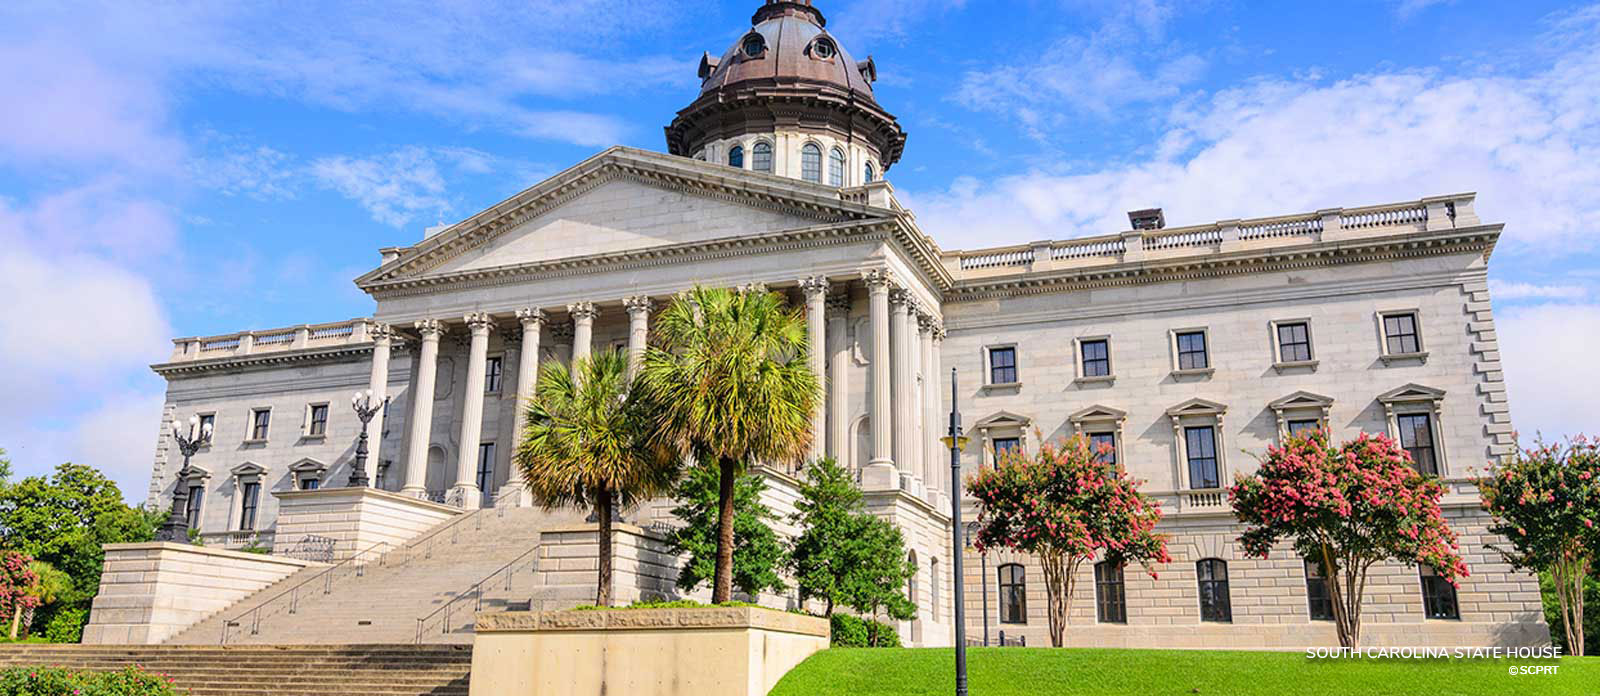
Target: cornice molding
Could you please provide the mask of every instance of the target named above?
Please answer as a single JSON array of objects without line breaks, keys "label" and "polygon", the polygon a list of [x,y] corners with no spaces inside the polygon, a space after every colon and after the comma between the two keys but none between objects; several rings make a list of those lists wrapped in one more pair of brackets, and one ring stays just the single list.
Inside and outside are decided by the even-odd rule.
[{"label": "cornice molding", "polygon": [[155,364],[150,366],[153,371],[164,377],[217,371],[268,367],[307,362],[334,362],[372,354],[374,347],[373,343],[293,351],[284,351],[209,359]]}]

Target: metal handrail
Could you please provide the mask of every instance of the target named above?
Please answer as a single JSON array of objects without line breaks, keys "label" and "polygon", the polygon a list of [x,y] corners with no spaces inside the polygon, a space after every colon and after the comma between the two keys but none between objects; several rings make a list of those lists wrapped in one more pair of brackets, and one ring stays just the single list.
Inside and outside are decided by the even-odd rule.
[{"label": "metal handrail", "polygon": [[[441,622],[441,635],[451,633],[449,619],[453,606],[470,594],[474,594],[476,603],[474,612],[481,612],[483,603],[483,588],[501,574],[505,574],[505,590],[512,590],[512,580],[515,574],[514,568],[540,549],[540,545],[536,545],[498,569],[487,575],[465,591],[457,595],[427,615],[417,619],[416,643],[420,644],[428,621],[443,612],[444,616]],[[529,571],[537,571],[537,557],[535,562]]]},{"label": "metal handrail", "polygon": [[431,558],[434,545],[444,532],[451,532],[450,543],[457,543],[462,523],[471,518],[475,524],[474,531],[480,531],[482,527],[482,513],[486,509],[479,509],[466,512],[445,525],[414,541],[409,541],[404,545],[393,550],[389,553],[396,554],[403,552],[415,552],[426,543],[423,558]]},{"label": "metal handrail", "polygon": [[[251,619],[250,635],[258,635],[262,610],[286,596],[290,598],[288,609],[291,615],[297,612],[301,589],[314,582],[321,580],[323,584],[323,594],[330,594],[335,572],[351,564],[365,559],[368,553],[377,548],[391,546],[388,542],[377,542],[367,548],[278,594],[235,617],[224,622],[222,629],[221,644],[226,645],[232,628],[240,625],[247,616]],[[360,563],[354,566],[356,577],[364,576],[367,563]],[[385,555],[379,555],[375,561],[377,565],[383,566]]]}]

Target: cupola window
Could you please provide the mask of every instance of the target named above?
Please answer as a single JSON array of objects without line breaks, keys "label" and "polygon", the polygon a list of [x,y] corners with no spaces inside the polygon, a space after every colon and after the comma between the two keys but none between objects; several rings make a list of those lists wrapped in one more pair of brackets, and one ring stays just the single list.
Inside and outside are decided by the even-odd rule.
[{"label": "cupola window", "polygon": [[822,172],[822,155],[821,148],[813,143],[806,143],[802,149],[802,179],[811,182],[820,183]]},{"label": "cupola window", "polygon": [[814,58],[825,60],[831,59],[836,55],[837,51],[835,44],[830,39],[824,38],[819,38],[814,43],[812,49],[812,54]]},{"label": "cupola window", "polygon": [[870,183],[876,181],[876,172],[872,164],[869,162],[865,165],[864,178],[864,183]]},{"label": "cupola window", "polygon": [[744,166],[744,150],[742,146],[734,146],[729,150],[728,157],[728,166],[742,169]]},{"label": "cupola window", "polygon": [[758,142],[752,147],[753,163],[753,170],[761,172],[772,172],[773,168],[773,157],[772,144],[765,142]]},{"label": "cupola window", "polygon": [[745,55],[750,58],[756,58],[761,56],[766,50],[766,43],[764,38],[761,34],[753,33],[745,38],[742,44],[742,49]]},{"label": "cupola window", "polygon": [[830,152],[828,174],[829,182],[829,186],[840,187],[844,186],[845,156],[843,151],[838,148],[833,148]]}]

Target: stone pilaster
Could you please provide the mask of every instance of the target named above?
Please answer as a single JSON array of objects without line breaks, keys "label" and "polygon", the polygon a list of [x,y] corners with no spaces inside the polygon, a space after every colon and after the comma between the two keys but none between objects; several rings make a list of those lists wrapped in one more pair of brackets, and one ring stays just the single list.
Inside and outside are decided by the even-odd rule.
[{"label": "stone pilaster", "polygon": [[906,289],[898,288],[889,294],[890,317],[888,334],[891,354],[890,358],[892,374],[892,401],[899,408],[891,408],[893,461],[901,476],[916,481],[920,478],[913,468],[914,464],[912,427],[914,415],[912,391],[911,352],[910,312],[911,298]]},{"label": "stone pilaster", "polygon": [[849,427],[849,392],[850,348],[848,340],[848,325],[852,299],[847,291],[829,297],[827,301],[827,338],[829,353],[827,406],[828,434],[827,453],[842,465],[848,465],[851,453],[848,431]]}]

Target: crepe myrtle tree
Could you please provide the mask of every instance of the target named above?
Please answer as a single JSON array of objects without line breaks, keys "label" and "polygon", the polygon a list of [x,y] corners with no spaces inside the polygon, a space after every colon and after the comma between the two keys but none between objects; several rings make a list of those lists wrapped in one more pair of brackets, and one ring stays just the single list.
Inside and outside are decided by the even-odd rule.
[{"label": "crepe myrtle tree", "polygon": [[1407,453],[1389,436],[1362,434],[1355,439],[1334,447],[1325,431],[1314,431],[1270,448],[1256,473],[1238,475],[1228,494],[1236,517],[1248,527],[1239,539],[1248,556],[1263,558],[1281,541],[1289,541],[1301,557],[1321,564],[1327,579],[1340,646],[1359,648],[1362,597],[1370,568],[1380,561],[1427,565],[1453,585],[1469,573],[1458,552],[1457,537],[1445,521],[1439,502],[1445,490],[1436,478],[1419,474]]},{"label": "crepe myrtle tree", "polygon": [[13,640],[17,637],[21,618],[24,613],[39,606],[42,602],[40,594],[41,579],[31,557],[25,554],[13,551],[0,552],[0,611],[4,611],[6,616],[11,619],[10,636]]},{"label": "crepe myrtle tree", "polygon": [[1540,443],[1535,447],[1522,450],[1478,480],[1483,506],[1494,519],[1489,531],[1505,538],[1509,548],[1493,547],[1514,567],[1551,575],[1569,653],[1581,656],[1585,651],[1584,590],[1586,580],[1600,552],[1600,442],[1580,437],[1561,445]]},{"label": "crepe myrtle tree", "polygon": [[979,503],[977,550],[1001,546],[1030,554],[1042,564],[1048,596],[1049,636],[1054,647],[1062,646],[1075,579],[1081,565],[1098,557],[1114,563],[1139,562],[1155,578],[1154,564],[1170,562],[1165,537],[1153,531],[1161,516],[1160,505],[1137,490],[1142,482],[1119,474],[1082,435],[1076,435],[1058,446],[1047,444],[1031,457],[1014,449],[1001,456],[993,467],[983,469],[968,480],[969,491]]}]

